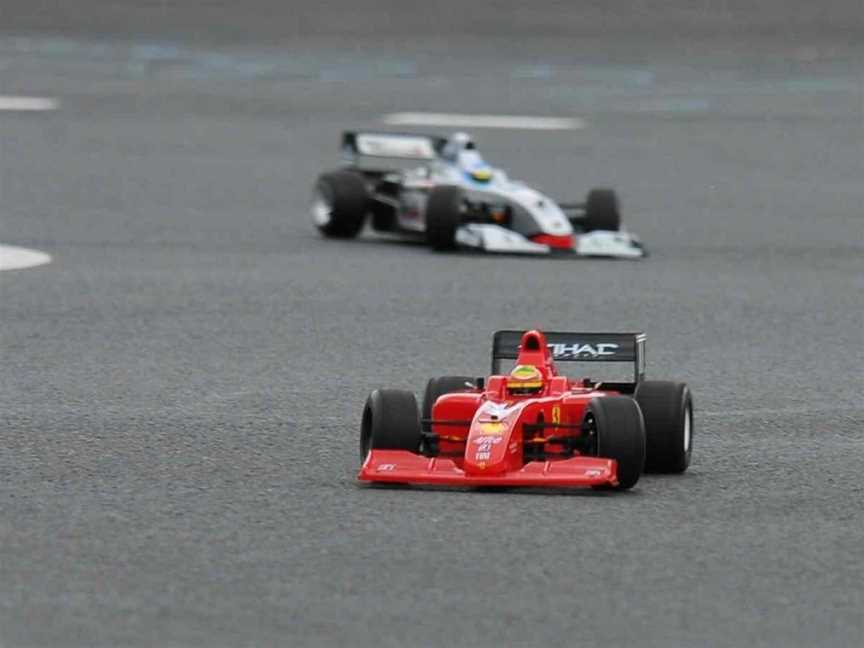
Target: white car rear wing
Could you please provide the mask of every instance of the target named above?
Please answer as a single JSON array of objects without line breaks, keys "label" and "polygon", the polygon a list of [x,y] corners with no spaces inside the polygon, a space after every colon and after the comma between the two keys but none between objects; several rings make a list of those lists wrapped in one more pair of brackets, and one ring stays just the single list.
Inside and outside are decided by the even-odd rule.
[{"label": "white car rear wing", "polygon": [[342,148],[345,159],[350,165],[379,167],[383,166],[379,160],[404,161],[408,160],[416,162],[431,161],[439,158],[442,149],[446,143],[446,138],[437,136],[418,134],[372,132],[351,132],[343,132],[342,141]]}]

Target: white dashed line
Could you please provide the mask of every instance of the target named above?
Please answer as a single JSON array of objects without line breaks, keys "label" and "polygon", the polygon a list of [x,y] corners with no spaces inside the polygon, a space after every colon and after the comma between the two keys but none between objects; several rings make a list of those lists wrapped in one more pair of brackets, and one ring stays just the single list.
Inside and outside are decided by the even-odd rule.
[{"label": "white dashed line", "polygon": [[6,96],[0,95],[0,111],[19,111],[24,112],[56,110],[59,106],[59,101],[53,98],[41,97],[13,96]]},{"label": "white dashed line", "polygon": [[389,113],[382,118],[384,122],[391,125],[422,126],[436,126],[482,128],[520,129],[525,130],[568,130],[581,129],[585,127],[585,122],[578,118],[562,118],[531,116],[467,114],[412,112]]},{"label": "white dashed line", "polygon": [[0,271],[9,270],[15,270],[28,268],[43,265],[51,262],[52,258],[49,254],[40,251],[20,247],[0,245]]}]

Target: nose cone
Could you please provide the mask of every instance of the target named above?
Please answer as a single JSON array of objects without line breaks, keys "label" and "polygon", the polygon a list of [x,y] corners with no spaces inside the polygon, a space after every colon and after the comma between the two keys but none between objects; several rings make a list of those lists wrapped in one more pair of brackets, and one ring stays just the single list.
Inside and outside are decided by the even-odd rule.
[{"label": "nose cone", "polygon": [[514,447],[513,433],[522,407],[518,405],[509,407],[498,403],[486,402],[479,408],[472,422],[466,446],[464,461],[464,473],[480,476],[500,474],[509,470],[518,452],[518,445]]},{"label": "nose cone", "polygon": [[510,430],[502,423],[493,424],[485,423],[477,426],[477,430],[470,432],[464,462],[464,470],[466,474],[483,475],[491,475],[503,473],[507,470],[506,454],[510,436]]}]

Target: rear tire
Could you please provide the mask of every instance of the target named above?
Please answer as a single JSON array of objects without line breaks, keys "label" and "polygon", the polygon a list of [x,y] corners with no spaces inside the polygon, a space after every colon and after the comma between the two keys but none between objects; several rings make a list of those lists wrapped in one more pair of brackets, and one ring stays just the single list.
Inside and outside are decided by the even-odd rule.
[{"label": "rear tire", "polygon": [[456,245],[455,234],[462,220],[464,195],[461,188],[454,186],[440,186],[432,189],[427,202],[425,216],[426,240],[436,252],[455,249]]},{"label": "rear tire", "polygon": [[423,419],[430,419],[432,414],[432,409],[434,404],[441,395],[467,390],[470,389],[465,383],[476,384],[475,378],[463,376],[445,376],[443,377],[433,378],[428,381],[424,394],[421,411]]},{"label": "rear tire", "polygon": [[691,394],[686,384],[667,381],[644,381],[638,384],[634,396],[644,417],[647,443],[646,471],[664,473],[683,473],[690,464],[692,452],[693,424],[693,410]]},{"label": "rear tire", "polygon": [[316,183],[312,209],[313,220],[317,228],[325,237],[336,238],[355,238],[364,226],[368,208],[368,195],[364,179],[360,174],[347,170],[339,170],[320,175]]},{"label": "rear tire", "polygon": [[592,189],[587,196],[585,206],[585,215],[582,223],[585,231],[603,230],[608,231],[619,231],[621,226],[621,218],[617,196],[613,189]]},{"label": "rear tire", "polygon": [[615,459],[617,463],[618,485],[614,487],[617,491],[631,489],[638,481],[644,469],[646,447],[645,432],[642,415],[636,402],[631,398],[624,396],[607,396],[593,399],[589,404],[586,419],[593,416],[593,423],[596,435],[596,456],[606,458]]},{"label": "rear tire", "polygon": [[364,460],[371,449],[393,450],[405,450],[413,452],[419,452],[421,440],[421,433],[419,413],[415,396],[412,392],[400,390],[381,389],[373,391],[367,399],[363,413],[360,442],[361,460]]}]

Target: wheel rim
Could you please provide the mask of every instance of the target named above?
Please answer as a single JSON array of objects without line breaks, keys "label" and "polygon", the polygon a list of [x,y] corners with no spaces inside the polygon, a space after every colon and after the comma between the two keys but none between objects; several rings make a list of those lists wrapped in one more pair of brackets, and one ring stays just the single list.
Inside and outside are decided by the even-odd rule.
[{"label": "wheel rim", "polygon": [[599,440],[597,432],[596,418],[593,413],[589,412],[586,416],[583,423],[583,432],[589,437],[586,446],[584,447],[586,456],[599,456]]},{"label": "wheel rim", "polygon": [[314,223],[320,227],[324,227],[328,225],[332,218],[332,206],[327,198],[320,191],[316,191],[312,204],[311,210]]},{"label": "wheel rim", "polygon": [[688,406],[685,411],[683,440],[684,452],[689,452],[691,443],[691,437],[692,433],[691,428],[692,422],[691,424],[692,415],[690,407]]}]

